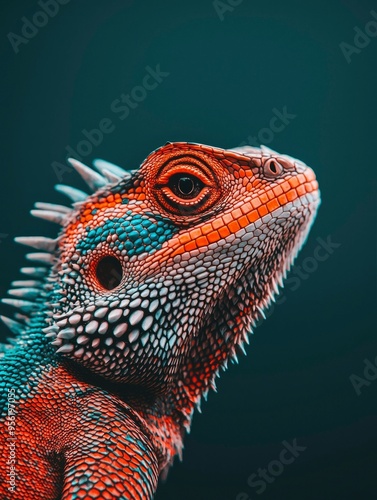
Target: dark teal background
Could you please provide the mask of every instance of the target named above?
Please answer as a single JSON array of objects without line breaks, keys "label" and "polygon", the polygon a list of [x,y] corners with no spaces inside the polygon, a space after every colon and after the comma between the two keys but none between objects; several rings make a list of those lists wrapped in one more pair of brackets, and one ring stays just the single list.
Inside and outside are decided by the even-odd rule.
[{"label": "dark teal background", "polygon": [[[308,241],[298,258],[298,266],[314,254],[319,238],[328,238],[341,245],[302,280],[298,289],[286,286],[284,304],[278,306],[252,337],[247,356],[220,378],[218,395],[211,393],[202,415],[195,414],[191,435],[186,437],[183,463],[173,466],[166,484],[160,486],[156,499],[213,499],[220,500],[253,499],[367,499],[376,497],[377,433],[376,403],[377,380],[357,395],[349,379],[352,374],[363,376],[364,359],[374,360],[377,355],[376,328],[376,230],[375,207],[376,168],[376,89],[377,37],[347,62],[338,44],[353,43],[355,25],[363,29],[377,4],[353,0],[325,2],[260,2],[245,0],[220,20],[211,1],[71,1],[15,55],[6,35],[10,32],[21,34],[22,16],[30,18],[39,9],[37,2],[16,0],[0,3],[1,81],[1,172],[0,223],[1,296],[5,295],[11,280],[20,279],[18,268],[25,264],[24,250],[13,242],[15,235],[56,235],[56,226],[33,219],[27,214],[35,201],[66,202],[52,187],[59,181],[50,163],[65,161],[67,144],[74,148],[83,137],[81,130],[96,128],[101,119],[110,118],[116,127],[85,159],[86,163],[99,156],[129,168],[136,168],[149,152],[168,141],[195,141],[225,148],[235,146],[267,127],[276,107],[296,116],[281,132],[275,134],[268,146],[301,159],[313,167],[318,176],[323,202]],[[250,475],[279,457],[283,440],[294,440],[307,449],[260,495],[246,483]],[[157,67],[170,74],[122,121],[110,109],[111,103],[143,80],[146,66]],[[84,188],[76,173],[64,173],[63,181]]]}]

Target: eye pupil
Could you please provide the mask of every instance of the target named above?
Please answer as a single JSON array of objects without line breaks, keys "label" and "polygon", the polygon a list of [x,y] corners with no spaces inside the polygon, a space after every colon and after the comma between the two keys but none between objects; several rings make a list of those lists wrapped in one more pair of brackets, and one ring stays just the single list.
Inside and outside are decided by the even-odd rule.
[{"label": "eye pupil", "polygon": [[105,256],[98,262],[95,270],[97,279],[102,286],[107,290],[111,290],[117,287],[120,283],[122,279],[123,274],[123,270],[120,261],[116,257],[112,256]]},{"label": "eye pupil", "polygon": [[187,174],[180,173],[172,176],[169,181],[168,185],[172,192],[178,197],[182,199],[193,199],[200,193],[204,186],[203,182],[195,176]]},{"label": "eye pupil", "polygon": [[270,170],[275,174],[277,173],[277,169],[276,164],[272,161],[269,166],[270,166]]},{"label": "eye pupil", "polygon": [[189,177],[181,177],[178,182],[178,189],[181,193],[182,194],[186,196],[192,194],[194,190],[195,186],[193,179]]}]

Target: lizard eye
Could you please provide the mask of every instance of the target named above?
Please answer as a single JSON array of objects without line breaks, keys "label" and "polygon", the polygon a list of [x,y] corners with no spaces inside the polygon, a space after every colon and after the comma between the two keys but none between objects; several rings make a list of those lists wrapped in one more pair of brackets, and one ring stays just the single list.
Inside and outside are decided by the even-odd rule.
[{"label": "lizard eye", "polygon": [[176,174],[171,177],[169,181],[168,186],[171,190],[176,196],[185,200],[194,198],[198,196],[198,195],[205,186],[203,182],[195,176],[186,174]]},{"label": "lizard eye", "polygon": [[117,287],[120,283],[122,279],[123,272],[122,267],[120,261],[116,257],[112,256],[105,256],[100,259],[96,264],[95,273],[97,279],[100,285],[107,290],[111,290]]},{"label": "lizard eye", "polygon": [[156,165],[157,171],[154,175],[150,174],[150,183],[152,192],[159,206],[168,213],[184,217],[189,216],[195,216],[201,214],[213,206],[220,199],[222,192],[222,186],[217,174],[222,172],[217,162],[205,156],[189,155],[178,155],[170,158],[161,165]]}]

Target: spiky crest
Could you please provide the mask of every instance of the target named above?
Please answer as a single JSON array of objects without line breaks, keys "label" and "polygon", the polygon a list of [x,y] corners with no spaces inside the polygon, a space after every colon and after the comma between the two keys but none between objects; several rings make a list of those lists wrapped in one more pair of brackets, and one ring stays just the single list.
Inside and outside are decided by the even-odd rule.
[{"label": "spiky crest", "polygon": [[[24,267],[19,270],[30,279],[14,281],[7,293],[13,298],[3,298],[0,302],[13,307],[17,310],[13,318],[1,315],[0,318],[13,334],[19,335],[27,331],[30,320],[34,313],[41,309],[40,299],[46,300],[48,285],[47,277],[49,272],[49,268],[55,264],[57,257],[56,253],[58,238],[54,239],[41,236],[23,236],[14,238],[16,242],[40,251],[26,254],[26,258],[30,261],[41,263],[45,267]],[[93,164],[97,172],[75,159],[69,157],[68,161],[79,174],[87,184],[92,194],[90,194],[68,185],[58,184],[54,186],[56,190],[69,198],[72,203],[71,207],[63,205],[43,202],[36,202],[30,213],[35,217],[50,221],[62,226],[71,214],[75,204],[84,201],[101,187],[117,182],[122,178],[131,177],[131,173],[116,165],[101,159],[94,159]],[[5,344],[1,350],[0,355],[13,346]],[[12,342],[12,337],[7,341]]]}]

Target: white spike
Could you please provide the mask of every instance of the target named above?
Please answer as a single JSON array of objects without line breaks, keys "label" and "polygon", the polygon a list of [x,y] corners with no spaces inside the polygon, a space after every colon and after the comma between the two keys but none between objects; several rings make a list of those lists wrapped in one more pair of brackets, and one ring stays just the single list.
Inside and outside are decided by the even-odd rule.
[{"label": "white spike", "polygon": [[34,302],[27,301],[18,299],[12,299],[4,298],[0,300],[6,304],[22,310],[24,312],[28,313],[35,310],[37,306]]},{"label": "white spike", "polygon": [[235,364],[239,364],[239,361],[236,353],[234,352],[232,355],[232,360]]},{"label": "white spike", "polygon": [[48,210],[31,210],[30,212],[32,216],[46,220],[62,225],[64,225],[65,219],[66,221],[66,214],[64,214],[60,212],[56,212]]},{"label": "white spike", "polygon": [[64,329],[58,333],[57,338],[60,339],[66,339],[68,340],[73,338],[74,336],[75,338],[76,333],[74,328],[66,328]]},{"label": "white spike", "polygon": [[37,252],[35,253],[30,253],[26,254],[26,258],[31,261],[35,261],[43,263],[47,265],[53,265],[55,261],[55,259],[54,255],[47,253]]},{"label": "white spike", "polygon": [[41,202],[36,202],[34,206],[38,209],[45,210],[49,210],[59,212],[66,214],[71,212],[72,210],[71,208],[61,205],[49,203]]},{"label": "white spike", "polygon": [[47,270],[47,268],[41,267],[24,267],[20,269],[20,271],[21,273],[32,276],[38,278],[44,278],[46,274]]},{"label": "white spike", "polygon": [[107,170],[103,170],[102,173],[108,180],[110,183],[119,182],[120,178],[114,174]]},{"label": "white spike", "polygon": [[55,249],[57,244],[57,240],[49,238],[43,237],[29,237],[26,236],[22,237],[16,237],[14,240],[18,243],[40,250],[44,250],[50,252],[51,252]]},{"label": "white spike", "polygon": [[42,291],[42,290],[34,288],[28,287],[23,288],[10,289],[7,293],[12,296],[17,297],[24,298],[32,300],[41,295]]},{"label": "white spike", "polygon": [[52,325],[50,326],[42,329],[42,330],[46,335],[48,337],[55,337],[57,333],[59,330],[57,326],[56,325]]},{"label": "white spike", "polygon": [[13,333],[17,334],[21,333],[25,330],[24,326],[20,323],[12,319],[2,315],[1,314],[0,318],[3,322]]},{"label": "white spike", "polygon": [[84,201],[89,195],[83,191],[80,190],[67,185],[66,185],[59,184],[55,185],[55,190],[65,195],[69,198],[74,202],[77,202]]},{"label": "white spike", "polygon": [[196,407],[199,413],[202,413],[201,406],[201,401],[200,396],[199,398],[196,402]]},{"label": "white spike", "polygon": [[100,159],[95,159],[93,162],[94,167],[101,173],[102,173],[106,170],[110,172],[116,176],[120,178],[129,177],[131,176],[129,172],[128,172],[122,168],[110,162]]},{"label": "white spike", "polygon": [[274,279],[272,282],[273,287],[276,294],[279,294],[279,289],[277,281]]},{"label": "white spike", "polygon": [[68,161],[72,166],[79,174],[92,190],[92,191],[96,191],[97,189],[102,187],[106,185],[107,183],[106,179],[102,176],[90,168],[74,158],[70,158],[66,161]]},{"label": "white spike", "polygon": [[266,317],[264,312],[258,305],[256,306],[259,312],[264,319],[266,319]]},{"label": "white spike", "polygon": [[18,280],[11,282],[11,286],[14,287],[38,287],[42,284],[40,281],[34,280]]},{"label": "white spike", "polygon": [[246,351],[244,346],[241,342],[241,344],[239,344],[239,346],[243,354],[246,355]]},{"label": "white spike", "polygon": [[[56,351],[58,353],[69,353],[73,351],[74,349],[74,345],[70,344],[65,344]],[[52,344],[56,345],[53,343],[52,343]]]}]

